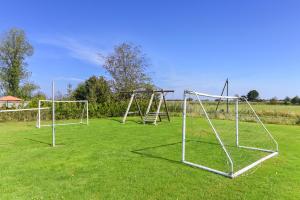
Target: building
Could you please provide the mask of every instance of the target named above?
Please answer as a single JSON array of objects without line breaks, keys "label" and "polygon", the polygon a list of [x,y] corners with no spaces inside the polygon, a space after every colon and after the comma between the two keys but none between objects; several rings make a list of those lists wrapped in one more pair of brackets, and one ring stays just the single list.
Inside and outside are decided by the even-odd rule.
[{"label": "building", "polygon": [[5,106],[6,108],[17,107],[19,106],[22,100],[22,99],[12,96],[2,96],[4,97],[0,97],[0,107],[4,107]]}]

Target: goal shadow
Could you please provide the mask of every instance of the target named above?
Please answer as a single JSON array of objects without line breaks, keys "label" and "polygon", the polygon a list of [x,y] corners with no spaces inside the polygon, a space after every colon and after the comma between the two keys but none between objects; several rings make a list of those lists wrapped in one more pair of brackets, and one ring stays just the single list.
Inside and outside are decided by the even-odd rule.
[{"label": "goal shadow", "polygon": [[150,158],[158,159],[178,164],[182,164],[181,160],[180,159],[180,153],[182,142],[173,142],[175,143],[171,143],[154,146],[138,149],[130,151],[132,153],[142,156]]},{"label": "goal shadow", "polygon": [[[143,148],[130,151],[132,153],[151,158],[159,159],[175,163],[181,163],[182,165],[181,156],[181,152],[182,142],[180,141],[181,142],[177,142],[148,147]],[[216,147],[220,145],[218,143],[201,140],[195,140],[189,139],[191,140],[186,140],[186,143],[190,143],[195,142],[204,145],[210,145]],[[235,146],[231,145],[225,145],[226,147],[231,148],[235,148]],[[175,154],[172,153],[176,152],[175,153]]]}]

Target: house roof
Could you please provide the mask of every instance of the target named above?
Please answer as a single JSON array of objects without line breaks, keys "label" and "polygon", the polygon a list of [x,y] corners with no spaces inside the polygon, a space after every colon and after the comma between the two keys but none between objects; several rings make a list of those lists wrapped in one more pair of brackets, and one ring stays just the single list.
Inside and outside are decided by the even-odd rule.
[{"label": "house roof", "polygon": [[4,97],[0,97],[0,101],[21,101],[22,99],[12,96],[2,96]]}]

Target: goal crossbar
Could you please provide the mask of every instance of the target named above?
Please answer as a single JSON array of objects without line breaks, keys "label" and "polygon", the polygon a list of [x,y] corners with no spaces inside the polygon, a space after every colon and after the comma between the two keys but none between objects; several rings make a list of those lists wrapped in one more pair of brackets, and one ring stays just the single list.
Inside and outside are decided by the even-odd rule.
[{"label": "goal crossbar", "polygon": [[[253,168],[259,164],[279,154],[278,149],[278,144],[272,135],[263,123],[251,105],[246,98],[242,98],[233,96],[224,96],[212,95],[204,93],[201,93],[193,91],[189,91],[185,90],[184,93],[183,114],[182,133],[182,162],[187,165],[199,168],[221,175],[231,178],[234,178],[240,175]],[[218,170],[202,165],[188,161],[185,158],[186,152],[185,154],[186,132],[186,121],[187,103],[188,95],[195,95],[206,118],[209,124],[212,129],[214,134],[223,150],[230,164],[230,172],[226,172]],[[249,165],[237,171],[234,171],[234,163],[229,152],[228,151],[219,135],[206,111],[200,98],[201,96],[206,97],[224,99],[231,99],[235,101],[235,111],[236,133],[236,147],[241,148],[271,153],[265,156]],[[238,106],[240,100],[245,101],[250,108],[258,122],[263,128],[267,133],[267,134],[271,140],[275,145],[276,150],[266,149],[255,147],[243,146],[239,145],[239,119]]]}]

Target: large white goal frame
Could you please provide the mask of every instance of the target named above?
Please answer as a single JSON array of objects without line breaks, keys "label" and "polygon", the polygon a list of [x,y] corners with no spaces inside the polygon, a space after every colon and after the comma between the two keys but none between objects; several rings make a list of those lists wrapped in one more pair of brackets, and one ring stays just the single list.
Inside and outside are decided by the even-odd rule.
[{"label": "large white goal frame", "polygon": [[[52,126],[52,124],[41,124],[41,110],[45,109],[42,106],[41,108],[42,102],[59,103],[84,103],[84,106],[81,115],[80,121],[78,122],[57,123],[54,125],[59,126],[72,125],[79,124],[83,124],[88,125],[89,123],[89,115],[88,104],[88,100],[51,100],[39,100],[38,105],[37,126],[37,128],[40,128],[46,126]],[[84,121],[84,116],[86,116],[86,118]]]},{"label": "large white goal frame", "polygon": [[[234,178],[242,174],[263,162],[264,161],[273,157],[279,154],[278,148],[278,144],[272,135],[263,123],[251,105],[246,98],[242,98],[233,96],[223,96],[213,95],[191,91],[185,90],[184,93],[183,116],[182,133],[182,162],[188,165],[212,172],[218,174],[231,178]],[[194,95],[197,99],[204,114],[214,134],[226,156],[230,164],[230,173],[218,170],[199,164],[187,161],[185,158],[186,152],[185,154],[186,136],[186,124],[187,100],[189,95]],[[235,101],[235,118],[236,126],[235,130],[236,138],[236,148],[242,148],[259,151],[270,153],[266,156],[243,168],[237,171],[234,171],[234,163],[220,136],[218,133],[206,111],[200,98],[200,97],[204,97],[222,99]],[[248,106],[253,113],[259,124],[261,125],[276,147],[275,150],[259,148],[255,147],[243,146],[239,145],[239,115],[238,108],[240,99],[241,100],[245,101]]]}]

